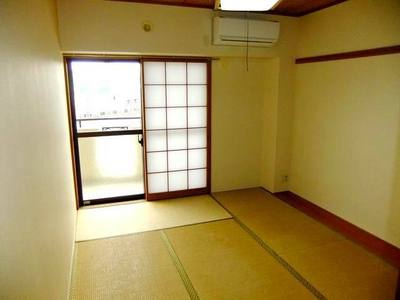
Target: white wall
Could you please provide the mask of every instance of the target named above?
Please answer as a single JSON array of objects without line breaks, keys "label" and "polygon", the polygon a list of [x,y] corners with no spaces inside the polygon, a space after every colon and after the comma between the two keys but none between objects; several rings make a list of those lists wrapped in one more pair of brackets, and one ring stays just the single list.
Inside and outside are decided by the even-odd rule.
[{"label": "white wall", "polygon": [[[291,168],[290,190],[379,237],[395,245],[400,246],[400,167],[400,54],[389,55],[297,65],[296,72],[293,141]],[[400,2],[396,0],[375,1],[371,0],[351,0],[301,18],[299,32],[298,56],[308,56],[396,45],[400,45]]]},{"label": "white wall", "polygon": [[55,2],[48,0],[25,1],[19,0],[2,0],[0,4],[0,133],[1,137],[0,160],[0,299],[67,299],[73,249],[75,226],[75,210],[65,94],[62,62],[59,50]]}]

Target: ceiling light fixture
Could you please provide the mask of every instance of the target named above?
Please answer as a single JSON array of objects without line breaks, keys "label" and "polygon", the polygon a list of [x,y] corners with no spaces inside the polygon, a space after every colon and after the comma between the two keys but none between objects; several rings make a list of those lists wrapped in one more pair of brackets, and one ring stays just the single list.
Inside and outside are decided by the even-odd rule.
[{"label": "ceiling light fixture", "polygon": [[222,10],[233,11],[265,11],[269,10],[275,6],[280,0],[218,0],[217,3],[217,7]]}]

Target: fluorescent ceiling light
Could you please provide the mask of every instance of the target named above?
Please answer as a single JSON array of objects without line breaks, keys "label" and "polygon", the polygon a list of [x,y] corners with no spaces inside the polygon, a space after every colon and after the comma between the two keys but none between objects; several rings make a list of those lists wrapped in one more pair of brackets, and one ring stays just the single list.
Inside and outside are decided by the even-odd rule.
[{"label": "fluorescent ceiling light", "polygon": [[220,0],[220,6],[221,10],[236,11],[266,11],[274,7],[279,1],[280,0]]}]

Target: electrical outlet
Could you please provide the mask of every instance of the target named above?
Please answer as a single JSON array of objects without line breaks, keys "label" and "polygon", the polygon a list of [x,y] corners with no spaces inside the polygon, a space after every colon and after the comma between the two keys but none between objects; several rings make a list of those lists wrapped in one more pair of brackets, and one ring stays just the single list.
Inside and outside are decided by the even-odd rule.
[{"label": "electrical outlet", "polygon": [[284,175],[283,177],[282,175],[282,181],[283,183],[287,183],[289,180],[289,176],[288,175]]}]

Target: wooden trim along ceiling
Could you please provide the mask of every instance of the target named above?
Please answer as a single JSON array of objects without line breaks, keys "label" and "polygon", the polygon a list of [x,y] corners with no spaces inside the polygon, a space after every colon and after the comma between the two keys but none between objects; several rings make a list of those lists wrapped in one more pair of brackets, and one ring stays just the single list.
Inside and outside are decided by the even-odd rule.
[{"label": "wooden trim along ceiling", "polygon": [[281,0],[276,7],[274,7],[271,11],[265,12],[279,15],[296,17],[300,17],[317,11],[322,10],[327,8],[341,3],[348,0],[306,0],[302,1],[296,0],[298,1],[288,0]]},{"label": "wooden trim along ceiling", "polygon": [[400,249],[345,220],[305,199],[291,192],[281,192],[272,194],[281,200],[305,213],[336,231],[340,233],[374,253],[398,268],[400,268]]},{"label": "wooden trim along ceiling", "polygon": [[296,64],[301,64],[319,62],[349,59],[365,57],[376,56],[400,53],[400,45],[396,45],[392,46],[368,49],[355,51],[346,52],[331,54],[301,58],[297,58],[295,61]]},{"label": "wooden trim along ceiling", "polygon": [[214,9],[215,3],[214,5],[214,0],[109,0],[107,1],[122,2],[132,2],[150,4],[166,5],[173,6],[189,7],[198,8],[210,9]]},{"label": "wooden trim along ceiling", "polygon": [[[348,0],[295,0],[297,1],[289,0],[280,0],[278,4],[272,9],[261,13],[286,16],[298,17],[303,16],[316,11],[321,10],[340,3],[347,1]],[[156,4],[174,6],[191,7],[207,9],[215,9],[215,0],[109,0],[107,1],[124,2],[133,2],[151,4]]]},{"label": "wooden trim along ceiling", "polygon": [[157,60],[168,59],[168,61],[182,61],[183,59],[202,62],[206,60],[209,61],[216,60],[220,60],[220,57],[204,56],[197,56],[175,55],[166,55],[162,56],[158,55],[142,54],[113,53],[79,52],[69,52],[67,51],[62,53],[64,58],[64,59],[85,60],[89,60],[96,59],[104,61],[119,61],[117,60],[126,61],[130,61],[134,60],[139,61],[143,59],[150,59]]}]

